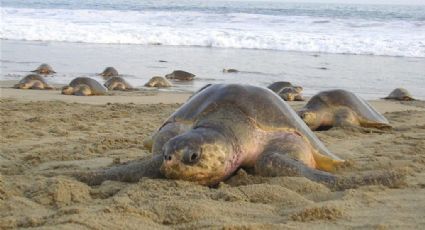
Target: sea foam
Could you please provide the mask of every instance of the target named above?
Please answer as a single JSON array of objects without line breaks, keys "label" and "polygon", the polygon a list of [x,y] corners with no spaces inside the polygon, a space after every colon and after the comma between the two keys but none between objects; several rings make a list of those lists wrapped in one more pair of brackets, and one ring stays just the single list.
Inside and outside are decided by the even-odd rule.
[{"label": "sea foam", "polygon": [[420,21],[363,19],[357,18],[340,18],[309,16],[279,15],[269,15],[249,13],[221,13],[215,12],[144,10],[135,11],[127,10],[65,9],[37,9],[1,7],[2,19],[0,31],[0,39],[96,43],[119,44],[139,44],[143,45],[154,44],[186,46],[196,46],[230,48],[263,49],[291,51],[379,55],[416,57],[425,57],[425,21]]}]

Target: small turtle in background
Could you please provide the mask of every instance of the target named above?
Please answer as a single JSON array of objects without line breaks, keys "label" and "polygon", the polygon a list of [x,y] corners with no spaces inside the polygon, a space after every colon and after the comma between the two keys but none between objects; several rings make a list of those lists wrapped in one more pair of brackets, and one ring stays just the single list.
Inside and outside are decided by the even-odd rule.
[{"label": "small turtle in background", "polygon": [[280,96],[283,100],[288,101],[304,101],[304,97],[302,95],[303,88],[300,86],[296,86],[292,85],[292,83],[284,81],[279,81],[281,82],[275,82],[268,86],[269,90],[270,89]]},{"label": "small turtle in background", "polygon": [[384,99],[394,100],[407,101],[415,100],[412,96],[406,89],[402,88],[397,88],[393,90],[387,97],[383,98]]},{"label": "small turtle in background", "polygon": [[55,89],[47,83],[43,77],[37,74],[30,74],[20,80],[18,84],[14,85],[14,88],[21,89],[36,89],[40,90],[47,89],[45,90]]},{"label": "small turtle in background", "polygon": [[44,63],[42,64],[36,69],[30,72],[34,72],[38,74],[49,75],[56,73],[49,64]]},{"label": "small turtle in background", "polygon": [[109,90],[122,90],[120,91],[134,90],[134,86],[133,88],[126,80],[121,77],[110,77],[104,84],[105,87]]},{"label": "small turtle in background", "polygon": [[110,78],[111,77],[118,76],[119,74],[117,70],[113,67],[106,67],[104,71],[98,75],[102,76],[105,80],[106,80]]},{"label": "small turtle in background", "polygon": [[168,79],[171,79],[183,81],[190,81],[194,79],[195,75],[191,73],[184,71],[180,70],[176,70],[171,73],[164,76]]},{"label": "small turtle in background", "polygon": [[87,77],[79,77],[74,79],[70,82],[68,86],[64,86],[62,89],[62,94],[68,95],[85,96],[100,95],[104,95],[107,93],[107,89],[105,87],[95,80]]},{"label": "small turtle in background", "polygon": [[278,94],[283,100],[288,101],[304,101],[304,98],[301,93],[303,89],[301,88],[303,87],[296,86],[294,87],[287,87],[278,92]]},{"label": "small turtle in background", "polygon": [[353,93],[345,90],[337,89],[339,90],[330,90],[321,92],[312,97],[302,109],[297,113],[312,130],[323,130],[335,127],[360,127],[371,128],[386,129],[391,128],[391,126],[386,118],[378,112],[367,102]]},{"label": "small turtle in background", "polygon": [[225,73],[236,73],[240,72],[236,69],[228,68],[230,69],[223,69],[222,72]]},{"label": "small turtle in background", "polygon": [[155,87],[160,88],[171,87],[172,85],[172,83],[165,78],[160,76],[154,76],[143,86],[148,87]]},{"label": "small turtle in background", "polygon": [[271,84],[266,88],[270,88],[269,89],[276,93],[282,89],[288,87],[293,87],[293,86],[290,82],[282,81],[278,81],[280,82],[275,82]]}]

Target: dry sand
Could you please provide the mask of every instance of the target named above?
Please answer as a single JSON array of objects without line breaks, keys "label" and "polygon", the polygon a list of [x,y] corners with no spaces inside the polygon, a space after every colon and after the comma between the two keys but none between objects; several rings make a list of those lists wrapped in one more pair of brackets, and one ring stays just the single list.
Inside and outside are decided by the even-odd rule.
[{"label": "dry sand", "polygon": [[[243,170],[217,188],[210,188],[183,181],[142,179],[137,183],[126,183],[107,181],[101,185],[91,187],[63,174],[70,172],[83,172],[143,157],[149,154],[142,146],[143,139],[158,127],[189,95],[183,94],[134,92],[110,96],[88,97],[63,96],[57,91],[15,90],[2,88],[0,102],[1,130],[0,177],[0,229],[19,228],[66,229],[196,229],[201,228],[224,229],[417,229],[425,227],[425,102],[413,102],[371,101],[373,105],[388,118],[394,127],[392,131],[365,133],[340,129],[316,132],[318,136],[334,153],[353,162],[352,166],[339,170],[337,174],[353,174],[376,169],[404,169],[408,174],[406,185],[396,188],[380,186],[368,186],[342,191],[332,191],[320,184],[298,177],[263,178],[246,174]],[[296,109],[303,103],[291,103]]]}]

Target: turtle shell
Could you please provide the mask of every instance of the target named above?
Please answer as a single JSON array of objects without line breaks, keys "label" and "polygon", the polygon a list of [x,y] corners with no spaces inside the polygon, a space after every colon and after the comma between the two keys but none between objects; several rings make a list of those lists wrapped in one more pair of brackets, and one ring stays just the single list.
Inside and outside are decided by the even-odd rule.
[{"label": "turtle shell", "polygon": [[133,88],[127,81],[126,82],[124,78],[120,77],[112,77],[108,79],[104,84],[105,87],[108,88],[109,88],[110,85],[116,82],[119,82],[124,84],[127,89],[131,89]]},{"label": "turtle shell", "polygon": [[91,78],[85,77],[80,77],[73,79],[69,84],[69,86],[76,88],[78,85],[84,84],[90,87],[91,91],[96,95],[102,95],[106,93],[107,91],[107,89],[105,87],[95,80]]},{"label": "turtle shell", "polygon": [[35,80],[42,82],[44,85],[48,85],[47,83],[43,77],[37,74],[30,74],[28,75],[19,81],[19,83],[27,83],[28,81]]},{"label": "turtle shell", "polygon": [[191,98],[174,113],[170,116],[164,124],[175,122],[181,122],[196,125],[200,121],[204,115],[218,110],[223,107],[230,106],[239,110],[252,121],[254,121],[259,129],[266,131],[291,130],[296,131],[307,139],[313,147],[322,154],[339,160],[340,158],[331,153],[300,118],[292,108],[276,94],[265,88],[248,85],[230,84],[214,84],[205,88]]},{"label": "turtle shell", "polygon": [[33,72],[35,72],[41,74],[47,74],[56,73],[49,64],[44,63],[40,65],[37,69],[32,71]]},{"label": "turtle shell", "polygon": [[414,100],[414,98],[412,96],[406,89],[402,88],[397,88],[393,90],[385,99],[405,100]]},{"label": "turtle shell", "polygon": [[310,99],[304,107],[304,109],[311,110],[317,110],[325,108],[329,108],[331,109],[335,107],[341,106],[350,108],[354,112],[364,121],[370,123],[374,123],[389,124],[388,120],[384,116],[378,112],[366,101],[355,94],[345,90],[340,89],[336,90],[323,91],[317,94]]},{"label": "turtle shell", "polygon": [[269,85],[267,88],[271,89],[272,91],[276,93],[280,92],[283,88],[292,87],[294,86],[289,82],[283,81],[278,81],[280,82],[275,82]]},{"label": "turtle shell", "polygon": [[185,81],[194,80],[192,79],[196,76],[194,74],[181,70],[176,70],[171,73],[172,74],[167,74],[165,77],[168,79],[175,79]]}]

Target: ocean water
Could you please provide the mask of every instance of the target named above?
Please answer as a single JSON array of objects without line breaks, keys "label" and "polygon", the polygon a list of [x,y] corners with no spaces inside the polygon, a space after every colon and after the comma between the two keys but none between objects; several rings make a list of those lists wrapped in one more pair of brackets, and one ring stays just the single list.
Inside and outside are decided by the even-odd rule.
[{"label": "ocean water", "polygon": [[[96,74],[100,72],[107,66],[115,66],[135,87],[141,87],[153,76],[164,75],[178,69],[186,70],[197,75],[196,81],[178,84],[169,90],[194,91],[208,83],[247,83],[264,87],[275,81],[290,81],[304,87],[304,95],[309,96],[323,90],[340,88],[352,91],[370,100],[386,96],[395,87],[405,87],[417,98],[425,99],[425,10],[425,6],[326,4],[291,3],[259,1],[176,1],[164,0],[150,1],[126,0],[2,0],[0,28],[1,66],[0,80],[18,80],[41,63],[50,63],[58,73],[48,81],[58,84],[67,84],[77,76],[89,76],[102,81]],[[222,68],[235,68],[242,71],[236,74],[224,74]]]},{"label": "ocean water", "polygon": [[411,57],[425,57],[425,6],[323,4],[289,3],[274,1],[214,1],[210,0],[198,1],[181,0],[177,1],[100,0],[2,0],[0,38],[11,40],[44,41],[115,44],[137,44],[142,45],[157,44],[177,46],[194,46],[228,48],[265,49],[271,50],[355,54],[381,55]]}]

